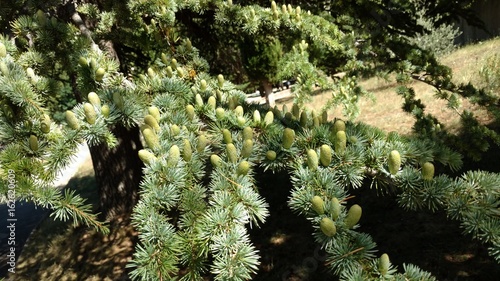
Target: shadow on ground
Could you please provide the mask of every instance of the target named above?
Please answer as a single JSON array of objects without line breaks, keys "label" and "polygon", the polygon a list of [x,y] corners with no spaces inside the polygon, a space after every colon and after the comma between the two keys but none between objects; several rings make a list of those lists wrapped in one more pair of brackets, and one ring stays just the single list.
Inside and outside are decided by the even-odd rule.
[{"label": "shadow on ground", "polygon": [[266,281],[278,281],[321,280],[326,281],[338,279],[327,273],[324,263],[326,255],[314,241],[312,235],[313,229],[310,223],[303,217],[293,213],[287,204],[288,198],[292,189],[289,177],[286,172],[275,173],[258,171],[256,177],[259,192],[270,205],[269,211],[270,215],[264,225],[259,228],[255,228],[250,231],[251,239],[259,250],[261,257],[261,263],[260,272],[251,280]]},{"label": "shadow on ground", "polygon": [[[131,257],[134,247],[137,235],[131,226],[118,225],[110,225],[110,234],[106,235],[89,228],[82,226],[74,227],[68,222],[55,221],[49,216],[30,237],[17,263],[15,274],[11,274],[8,280],[31,280],[35,281],[52,280],[128,280],[127,273],[124,269]],[[94,204],[98,202],[95,179],[92,175],[72,179],[68,184],[68,188],[75,190],[90,202]]]},{"label": "shadow on ground", "polygon": [[[500,273],[500,266],[488,256],[486,248],[481,244],[462,234],[457,222],[447,220],[444,213],[418,212],[406,212],[396,205],[394,196],[378,196],[376,191],[365,187],[351,192],[355,196],[350,203],[360,204],[363,208],[360,231],[370,233],[378,244],[379,254],[386,252],[401,271],[403,263],[412,263],[431,273],[442,281],[496,280]],[[29,240],[26,248],[18,262],[17,273],[7,280],[129,280],[125,268],[133,253],[137,234],[130,226],[112,225],[109,237],[83,227],[73,228],[66,223],[47,221],[40,228]],[[292,213],[286,202],[292,188],[288,174],[257,171],[257,179],[260,193],[270,205],[270,215],[264,225],[250,229],[251,239],[260,252],[261,264],[258,272],[251,280],[262,281],[296,281],[319,280],[324,281],[339,280],[329,273],[325,265],[325,254],[313,240],[311,224],[303,217]],[[91,189],[96,187],[92,176],[76,179],[72,186],[85,194],[95,194]]]}]

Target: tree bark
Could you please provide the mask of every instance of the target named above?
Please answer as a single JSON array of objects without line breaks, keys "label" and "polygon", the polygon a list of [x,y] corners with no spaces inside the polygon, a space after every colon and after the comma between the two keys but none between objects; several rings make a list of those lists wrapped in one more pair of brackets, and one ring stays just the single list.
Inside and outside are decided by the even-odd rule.
[{"label": "tree bark", "polygon": [[268,105],[270,109],[274,108],[275,104],[275,100],[273,94],[273,87],[272,83],[267,80],[263,80],[261,83],[262,88],[265,95],[266,100],[266,104]]},{"label": "tree bark", "polygon": [[138,189],[143,173],[142,174],[143,163],[138,156],[138,151],[143,148],[139,136],[139,131],[138,127],[126,128],[122,125],[118,125],[112,130],[118,140],[118,144],[114,147],[110,148],[105,144],[90,147],[90,150],[95,172],[95,176],[98,186],[100,201],[100,218],[109,221],[121,220],[128,222],[134,207],[138,200]]}]

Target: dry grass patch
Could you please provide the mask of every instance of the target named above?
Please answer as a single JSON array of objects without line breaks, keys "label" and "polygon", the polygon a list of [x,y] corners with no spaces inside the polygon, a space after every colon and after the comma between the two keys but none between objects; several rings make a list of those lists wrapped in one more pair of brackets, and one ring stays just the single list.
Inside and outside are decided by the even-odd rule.
[{"label": "dry grass patch", "polygon": [[[397,83],[393,80],[389,81],[378,78],[371,78],[363,81],[359,84],[370,93],[373,97],[362,97],[359,102],[360,114],[353,121],[366,123],[379,128],[387,132],[395,131],[401,134],[411,134],[415,118],[402,110],[403,98],[396,94]],[[470,83],[481,86],[479,72],[486,59],[492,55],[500,52],[500,38],[472,45],[466,46],[440,59],[441,63],[451,68],[453,72],[453,78],[456,83]],[[449,108],[446,101],[435,99],[435,89],[424,83],[416,81],[409,85],[414,88],[417,96],[426,106],[425,112],[436,116],[452,133],[460,128],[460,115],[454,110]],[[462,100],[462,106],[459,111],[466,109],[473,112],[482,123],[487,124],[493,119],[486,111],[472,104],[467,100]],[[331,93],[322,93],[312,97],[312,101],[307,104],[308,108],[320,111],[330,98]],[[338,118],[346,119],[341,107],[329,112],[329,119]],[[278,106],[285,104],[291,109],[293,99],[278,101]]]}]

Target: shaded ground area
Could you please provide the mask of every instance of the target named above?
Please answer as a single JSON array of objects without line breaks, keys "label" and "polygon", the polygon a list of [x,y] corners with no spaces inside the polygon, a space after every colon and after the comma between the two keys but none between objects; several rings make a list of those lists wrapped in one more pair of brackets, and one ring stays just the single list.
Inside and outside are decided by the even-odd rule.
[{"label": "shaded ground area", "polygon": [[422,269],[430,272],[440,280],[445,281],[463,281],[467,280],[486,281],[498,280],[500,273],[500,265],[488,256],[487,247],[472,239],[470,235],[463,235],[459,222],[448,220],[444,211],[433,213],[429,211],[406,211],[399,207],[394,196],[377,196],[376,190],[363,189],[352,193],[356,195],[355,202],[363,207],[363,215],[360,222],[361,226],[358,230],[364,232],[370,233],[378,245],[379,254],[388,253],[392,262],[402,271],[403,263],[417,265]]},{"label": "shaded ground area", "polygon": [[[107,236],[84,227],[73,229],[64,223],[50,221],[45,224],[30,240],[29,253],[24,253],[19,261],[16,274],[10,276],[10,280],[100,280],[129,280],[124,267],[130,259],[134,246],[136,234],[130,226],[111,226],[111,233]],[[49,243],[40,243],[45,240]],[[50,230],[44,228],[49,226]]]},{"label": "shaded ground area", "polygon": [[[488,256],[486,248],[481,244],[462,234],[457,222],[447,220],[445,214],[440,212],[434,214],[428,211],[414,212],[407,212],[398,207],[393,196],[378,196],[376,190],[364,188],[350,192],[355,196],[351,201],[364,207],[360,231],[370,233],[379,246],[379,255],[387,251],[393,263],[402,269],[402,263],[411,263],[433,273],[440,280],[449,281],[482,280],[496,280],[500,273],[500,266]],[[113,226],[111,235],[106,236],[82,227],[73,229],[64,223],[45,221],[30,240],[18,264],[18,273],[7,280],[129,280],[125,267],[132,255],[137,234],[131,227]],[[265,281],[274,281],[339,280],[328,273],[325,264],[325,254],[313,240],[311,225],[305,218],[292,213],[286,203],[292,187],[286,173],[275,174],[267,172],[258,174],[256,179],[260,187],[259,191],[270,205],[270,216],[265,224],[250,231],[252,240],[261,253],[261,265],[258,273],[252,280]],[[92,176],[72,180],[73,188],[82,188],[85,195],[88,186],[96,185]]]},{"label": "shaded ground area", "polygon": [[[16,274],[9,275],[8,280],[15,280],[24,281],[31,280],[35,281],[50,280],[129,280],[126,272],[125,266],[131,258],[136,240],[137,234],[131,226],[117,224],[109,226],[111,234],[105,235],[83,226],[73,228],[70,222],[55,221],[47,217],[29,239],[17,263]],[[96,184],[90,159],[80,170],[77,176],[68,183],[67,188],[75,190],[90,202],[97,202]]]},{"label": "shaded ground area", "polygon": [[[447,219],[444,212],[432,213],[428,211],[413,212],[404,210],[398,206],[394,195],[379,196],[376,191],[366,187],[350,192],[355,196],[351,201],[364,207],[359,231],[371,234],[378,246],[379,254],[388,253],[393,263],[402,271],[403,263],[416,265],[432,274],[442,281],[489,280],[497,280],[500,275],[500,266],[488,254],[485,246],[462,233],[458,222]],[[262,229],[255,229],[251,232],[253,241],[259,248],[262,257],[260,273],[252,280],[284,280],[288,281],[309,280],[339,280],[328,273],[324,264],[325,255],[313,241],[311,225],[305,218],[292,213],[286,204],[291,187],[282,183],[289,183],[288,176],[284,173],[276,174],[266,173],[256,178],[261,185],[260,192],[271,205],[270,217]]]},{"label": "shaded ground area", "polygon": [[[0,220],[0,278],[6,276],[7,272],[10,267],[7,263],[10,258],[6,255],[11,255],[10,250],[11,246],[15,248],[15,259],[17,260],[22,250],[25,243],[29,237],[33,229],[36,228],[40,221],[48,215],[48,210],[39,207],[37,208],[34,204],[21,201],[16,201],[15,206],[15,219],[18,220],[14,222],[16,227],[12,232],[14,240],[10,240],[11,241],[15,241],[15,245],[10,245],[9,240],[11,232],[7,227],[11,222],[9,222],[5,219]],[[0,213],[2,218],[8,218],[8,209],[7,204],[0,204]]]},{"label": "shaded ground area", "polygon": [[265,173],[258,173],[256,178],[257,184],[260,188],[259,192],[266,200],[270,205],[270,216],[262,227],[253,229],[250,233],[253,241],[260,252],[261,256],[261,265],[260,272],[252,279],[261,281],[268,280],[284,280],[288,281],[309,280],[338,280],[327,273],[324,264],[326,258],[324,253],[314,241],[312,235],[313,229],[309,221],[302,217],[293,213],[287,204],[288,197],[292,188],[288,175],[284,172],[275,174],[269,172]]}]

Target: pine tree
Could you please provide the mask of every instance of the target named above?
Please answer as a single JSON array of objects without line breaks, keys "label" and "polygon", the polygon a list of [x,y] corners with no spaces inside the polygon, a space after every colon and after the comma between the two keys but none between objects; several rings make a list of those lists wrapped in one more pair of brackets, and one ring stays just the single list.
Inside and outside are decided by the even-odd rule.
[{"label": "pine tree", "polygon": [[[16,174],[16,198],[31,200],[39,205],[52,208],[54,217],[89,225],[106,232],[103,220],[129,219],[140,235],[130,267],[132,280],[198,280],[209,274],[216,280],[250,280],[258,270],[259,253],[249,238],[248,227],[259,227],[269,215],[268,204],[259,194],[255,174],[258,169],[289,172],[293,186],[288,204],[291,209],[307,218],[314,227],[313,239],[327,251],[329,269],[343,280],[434,280],[432,276],[412,265],[405,265],[400,271],[390,263],[390,253],[378,255],[371,235],[357,231],[363,208],[350,200],[349,192],[369,180],[380,190],[396,189],[400,206],[409,209],[445,209],[451,218],[461,221],[465,231],[489,245],[491,255],[500,261],[498,206],[498,175],[485,172],[467,172],[457,179],[445,174],[429,175],[428,163],[439,164],[446,171],[457,172],[462,166],[461,155],[448,147],[429,130],[440,124],[434,117],[423,114],[423,108],[406,82],[411,79],[423,80],[441,90],[444,99],[459,94],[479,94],[473,87],[452,84],[450,71],[439,64],[432,54],[408,43],[397,31],[374,34],[372,40],[383,40],[385,46],[364,43],[372,30],[361,32],[359,39],[349,29],[362,25],[353,16],[353,6],[346,10],[345,17],[318,16],[297,6],[271,4],[267,6],[235,4],[230,1],[180,1],[154,2],[132,0],[121,3],[104,1],[79,5],[71,0],[56,10],[36,11],[31,6],[14,20],[9,34],[0,36],[0,88],[2,107],[0,126],[2,194],[8,195],[9,173]],[[208,60],[201,55],[206,35],[198,22],[212,22],[206,28],[227,31],[225,40],[234,40],[229,48],[238,54],[238,44],[252,38],[259,43],[273,35],[282,45],[283,55],[276,65],[276,77],[298,78],[294,90],[296,102],[292,112],[247,104],[244,90],[223,77],[237,76],[233,73],[214,73]],[[416,131],[427,133],[409,137],[384,132],[360,123],[327,119],[305,109],[303,104],[316,88],[333,91],[323,113],[340,104],[353,116],[357,113],[356,100],[366,92],[357,84],[361,76],[387,72],[397,73],[406,108],[417,117]],[[89,144],[99,187],[102,218],[98,219],[79,195],[54,188],[51,183],[83,140]],[[347,72],[343,78],[330,79],[332,65],[315,65],[314,60],[320,56],[342,60],[333,70]],[[50,99],[74,100],[76,104],[63,109]],[[474,123],[474,127],[494,138],[496,134]],[[63,115],[65,120],[58,124],[54,119]],[[367,0],[365,8],[375,4]],[[426,71],[426,77],[415,76]]]}]

